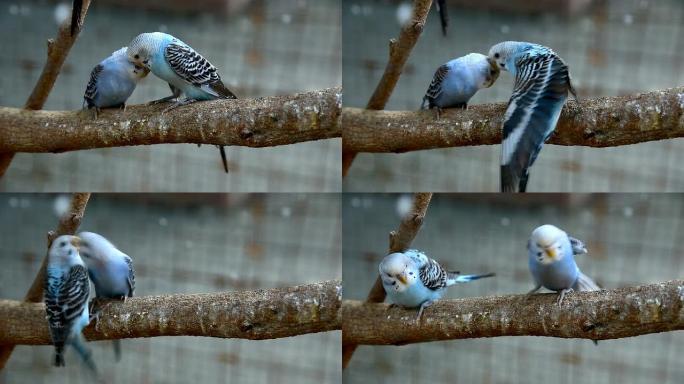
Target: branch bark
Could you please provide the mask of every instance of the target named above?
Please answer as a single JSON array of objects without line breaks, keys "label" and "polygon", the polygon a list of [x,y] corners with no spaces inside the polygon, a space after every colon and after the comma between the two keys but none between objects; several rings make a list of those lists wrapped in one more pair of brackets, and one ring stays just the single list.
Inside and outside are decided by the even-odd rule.
[{"label": "branch bark", "polygon": [[[411,20],[404,25],[401,30],[398,39],[391,39],[389,43],[389,58],[383,74],[372,95],[367,104],[366,108],[372,110],[383,110],[396,85],[411,52],[422,32],[433,0],[414,0],[413,9]],[[355,158],[357,153],[356,151],[343,150],[342,176],[345,177]]]},{"label": "branch bark", "polygon": [[[47,239],[47,243],[46,256],[44,257],[38,272],[32,284],[24,298],[24,302],[41,302],[43,298],[45,276],[47,263],[47,251],[55,238],[61,235],[68,234],[75,234],[83,217],[91,193],[75,193],[72,197],[69,208],[65,214],[60,218],[57,230],[48,232]],[[14,348],[13,344],[1,345],[5,343],[0,343],[0,371],[4,368],[12,353]],[[6,329],[1,326],[0,329]]]},{"label": "branch bark", "polygon": [[[88,340],[106,340],[130,338],[166,336],[199,336],[258,340],[279,338],[340,329],[341,281],[334,280],[291,287],[261,290],[200,294],[181,294],[130,298],[125,301],[110,301],[105,304],[99,316],[99,322],[93,321],[83,332]],[[27,303],[9,300],[0,300],[0,344],[26,344],[31,345],[52,344],[45,316],[45,309],[43,303]]]},{"label": "branch bark", "polygon": [[[416,193],[414,196],[413,206],[411,210],[402,220],[397,230],[389,233],[389,253],[400,252],[408,249],[415,238],[423,223],[432,195],[432,193]],[[382,285],[382,282],[378,275],[366,299],[366,303],[382,303],[386,297],[386,293]],[[347,343],[343,341],[343,357],[342,366],[345,370],[357,347],[357,343]]]},{"label": "branch bark", "polygon": [[341,87],[292,95],[252,99],[218,100],[194,103],[162,114],[165,105],[153,106],[133,106],[123,110],[109,110],[101,112],[95,120],[88,111],[28,111],[14,108],[0,107],[0,152],[60,152],[94,148],[171,143],[188,143],[261,147],[291,144],[298,142],[340,137],[342,131],[340,122],[341,108]]},{"label": "branch bark", "polygon": [[[345,128],[343,134],[343,150],[359,152],[404,152],[437,148],[497,144],[501,142],[501,127],[506,108],[505,103],[470,106],[467,110],[445,109],[438,119],[434,111],[372,111],[356,108],[344,108],[342,116]],[[578,103],[570,100],[564,107],[555,132],[548,142],[552,144],[571,146],[607,147],[680,137],[684,137],[684,87],[618,97],[605,97],[586,99]]]},{"label": "branch bark", "polygon": [[[49,39],[47,42],[47,60],[42,72],[31,94],[23,107],[28,110],[37,110],[42,109],[54,85],[69,52],[80,32],[80,28],[76,28],[72,37],[71,30],[70,20],[67,20],[59,27],[56,39]],[[15,153],[11,151],[5,151],[0,148],[0,178],[3,176],[10,165]],[[79,25],[82,25],[88,10],[91,0],[82,0],[82,4]]]},{"label": "branch bark", "polygon": [[566,338],[582,338],[596,340],[623,338],[658,332],[665,332],[684,329],[684,280],[673,280],[668,282],[594,292],[577,292],[566,295],[562,308],[557,305],[557,294],[518,295],[498,296],[437,301],[423,313],[420,323],[416,323],[416,310],[409,310],[398,307],[392,308],[385,304],[372,304],[347,299],[342,304],[343,332],[343,343],[375,345],[400,345],[422,342],[470,338],[508,336],[542,336]]}]

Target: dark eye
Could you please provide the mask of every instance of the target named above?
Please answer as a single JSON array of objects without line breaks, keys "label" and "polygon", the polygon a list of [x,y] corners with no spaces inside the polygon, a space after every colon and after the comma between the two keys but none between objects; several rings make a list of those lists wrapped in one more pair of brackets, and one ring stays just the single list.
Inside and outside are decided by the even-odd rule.
[{"label": "dark eye", "polygon": [[148,60],[144,60],[143,62],[144,64],[148,64],[149,60],[148,58]]},{"label": "dark eye", "polygon": [[135,55],[134,56],[135,59],[139,59],[139,55],[137,54]]},{"label": "dark eye", "polygon": [[499,53],[495,53],[494,55],[495,59],[497,59],[501,56],[500,55]]},{"label": "dark eye", "polygon": [[542,252],[537,252],[537,256],[541,256],[542,254]]},{"label": "dark eye", "polygon": [[67,244],[67,242],[65,241],[61,241],[63,242],[60,242],[59,246],[61,247],[65,247]]},{"label": "dark eye", "polygon": [[392,281],[391,284],[392,286],[396,285],[396,281]]},{"label": "dark eye", "polygon": [[413,275],[413,272],[409,272],[409,275]]}]

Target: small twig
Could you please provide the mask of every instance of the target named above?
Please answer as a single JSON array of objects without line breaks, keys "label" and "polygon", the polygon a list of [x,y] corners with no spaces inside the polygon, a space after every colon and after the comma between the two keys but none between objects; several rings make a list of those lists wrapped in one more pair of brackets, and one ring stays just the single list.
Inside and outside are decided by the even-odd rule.
[{"label": "small twig", "polygon": [[[396,85],[411,52],[422,32],[433,0],[414,0],[412,19],[404,25],[401,30],[398,39],[391,39],[389,42],[389,58],[383,74],[372,95],[367,104],[366,108],[373,110],[383,110]],[[356,156],[357,152],[353,151],[343,150],[343,162],[342,176],[345,177]]]},{"label": "small twig", "polygon": [[[343,108],[343,119],[345,126],[343,133],[343,150],[358,152],[402,152],[438,148],[493,144],[501,143],[502,121],[506,107],[505,103],[469,106],[468,110],[444,110],[437,119],[432,111],[371,111],[358,108]],[[563,110],[555,132],[548,141],[552,144],[597,147],[609,147],[684,136],[684,87],[676,88],[620,97],[602,97],[581,100],[579,104],[570,100]]]},{"label": "small twig", "polygon": [[[389,253],[398,252],[408,249],[416,236],[422,225],[433,193],[417,193],[414,197],[412,209],[402,220],[397,230],[389,233]],[[366,303],[379,303],[383,302],[386,296],[381,280],[378,276],[366,299]],[[347,366],[357,348],[357,344],[343,342],[343,359],[342,364],[343,370]]]},{"label": "small twig", "polygon": [[665,332],[684,329],[684,280],[674,280],[669,282],[593,292],[575,292],[567,295],[561,308],[557,303],[557,294],[517,295],[483,297],[437,301],[424,312],[420,322],[415,322],[415,310],[409,310],[398,307],[391,308],[386,304],[344,300],[342,306],[343,328],[343,342],[364,345],[400,345],[422,342],[470,338],[509,336],[541,336],[598,340],[631,337],[650,333]]},{"label": "small twig", "polygon": [[60,152],[96,148],[169,143],[187,143],[262,147],[291,144],[299,142],[339,137],[342,131],[340,122],[341,106],[341,87],[290,95],[252,99],[219,100],[194,103],[162,114],[163,106],[132,106],[122,110],[105,110],[94,120],[87,111],[29,111],[13,108],[0,107],[0,151],[23,152]]},{"label": "small twig", "polygon": [[[69,209],[61,216],[58,226],[56,230],[48,232],[47,239],[47,249],[55,238],[61,235],[68,234],[75,234],[83,217],[91,193],[75,193],[72,197]],[[42,301],[43,297],[45,276],[47,263],[47,254],[43,259],[38,272],[24,298],[24,302],[32,302],[34,303]],[[10,343],[0,343],[5,345],[0,345],[0,370],[2,370],[11,356],[14,346]],[[44,319],[43,315],[40,319]]]}]

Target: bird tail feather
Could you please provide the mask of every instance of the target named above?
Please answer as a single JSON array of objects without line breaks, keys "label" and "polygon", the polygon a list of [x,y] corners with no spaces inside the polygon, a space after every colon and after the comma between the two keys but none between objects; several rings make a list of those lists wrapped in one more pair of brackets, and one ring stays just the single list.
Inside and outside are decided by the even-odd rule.
[{"label": "bird tail feather", "polygon": [[219,150],[220,150],[220,154],[225,173],[229,173],[227,158],[224,146],[218,146]]},{"label": "bird tail feather", "polygon": [[597,291],[601,290],[597,283],[587,276],[581,272],[579,272],[579,275],[575,284],[573,288],[577,291]]},{"label": "bird tail feather", "polygon": [[85,344],[85,342],[81,336],[77,335],[71,343],[79,355],[90,371],[97,374],[97,369],[95,364],[92,358],[92,354]]},{"label": "bird tail feather", "polygon": [[55,346],[56,351],[55,356],[55,360],[54,364],[56,367],[65,366],[64,353],[64,346],[62,345],[60,346]]},{"label": "bird tail feather", "polygon": [[119,340],[113,340],[113,343],[112,341],[115,357],[116,362],[119,362],[121,359],[122,352],[121,347],[121,341]]},{"label": "bird tail feather", "polygon": [[465,283],[483,278],[491,277],[495,276],[495,273],[490,273],[475,275],[462,275],[457,272],[449,272],[447,280],[448,285],[460,283]]}]

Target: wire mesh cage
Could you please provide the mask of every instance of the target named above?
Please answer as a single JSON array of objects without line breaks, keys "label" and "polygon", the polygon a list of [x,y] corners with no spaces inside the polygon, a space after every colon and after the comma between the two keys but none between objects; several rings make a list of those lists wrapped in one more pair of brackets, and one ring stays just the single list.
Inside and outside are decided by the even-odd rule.
[{"label": "wire mesh cage", "polygon": [[[681,58],[684,42],[684,3],[676,0],[603,0],[583,1],[563,0],[543,2],[447,0],[450,18],[448,36],[443,38],[436,12],[431,10],[425,27],[409,58],[386,109],[391,110],[418,110],[423,96],[437,67],[451,59],[472,52],[486,53],[493,44],[507,40],[530,41],[551,47],[569,66],[573,82],[581,99],[597,96],[616,96],[670,88],[684,84],[684,62]],[[545,145],[532,169],[528,190],[542,192],[644,192],[681,191],[684,187],[684,176],[678,166],[684,159],[684,139],[672,139],[610,148],[573,147]],[[363,192],[400,192],[424,190],[448,192],[496,192],[499,187],[499,145],[419,151],[401,154],[359,154],[342,186],[345,190]],[[388,39],[397,37],[401,23],[412,8],[409,1],[360,0],[343,2],[343,82],[346,106],[364,107],[384,70],[388,55]],[[469,104],[509,101],[513,86],[513,77],[503,72],[493,87],[478,92]]]},{"label": "wire mesh cage", "polygon": [[[94,66],[142,32],[160,31],[172,34],[190,45],[214,64],[226,85],[239,97],[249,98],[290,94],[339,86],[341,82],[341,34],[339,1],[333,0],[312,1],[306,0],[267,1],[262,0],[202,0],[193,2],[115,1],[93,2],[80,35],[67,59],[44,109],[73,110],[81,108],[85,88]],[[0,183],[0,191],[57,192],[76,190],[104,191],[257,192],[263,191],[316,192],[340,190],[340,139],[332,139],[266,148],[228,147],[228,158],[231,174],[225,175],[216,149],[209,145],[198,148],[189,144],[100,149],[59,154],[19,154]],[[5,54],[0,62],[4,75],[0,77],[0,105],[22,107],[42,69],[46,55],[46,39],[55,37],[58,23],[70,13],[70,2],[32,0],[19,2],[3,2],[0,6],[0,43]],[[167,83],[149,75],[137,88],[127,104],[140,104],[170,95]]]},{"label": "wire mesh cage", "polygon": [[[338,196],[325,194],[215,195],[97,195],[91,197],[80,230],[94,231],[102,234],[133,258],[136,274],[136,296],[188,293],[208,293],[286,287],[341,278],[340,237],[341,229],[340,204]],[[123,359],[116,363],[110,341],[96,341],[88,343],[104,382],[168,383],[280,382],[285,383],[319,382],[339,383],[340,332],[326,332],[272,340],[258,341],[181,336],[122,340]],[[0,252],[4,267],[0,269],[0,298],[21,300],[32,281],[45,254],[46,232],[56,227],[57,217],[53,212],[62,210],[69,201],[64,196],[31,194],[26,195],[2,194],[0,198],[0,222],[4,227],[0,234]],[[0,375],[0,381],[8,383],[84,383],[93,381],[71,347],[66,350],[66,368],[52,367],[54,350],[53,346],[18,346]]]},{"label": "wire mesh cage", "polygon": [[[600,286],[609,289],[681,279],[684,274],[684,264],[679,247],[684,224],[684,196],[677,194],[593,194],[509,196],[499,195],[438,194],[433,196],[421,229],[412,245],[452,270],[458,270],[465,274],[496,273],[495,277],[458,285],[447,290],[445,299],[527,293],[534,285],[527,264],[526,244],[532,230],[542,224],[553,223],[585,243],[588,253],[575,258],[582,272],[596,280]],[[679,383],[684,380],[684,370],[679,361],[684,349],[684,333],[669,332],[621,339],[599,341],[595,347],[589,340],[526,336],[468,339],[397,346],[360,346],[343,374],[344,383],[419,383],[428,382],[451,383],[569,383],[574,382]],[[388,248],[388,233],[394,230],[411,205],[410,195],[345,194],[343,198],[343,269],[344,299],[364,300],[378,273],[378,266]]]}]

